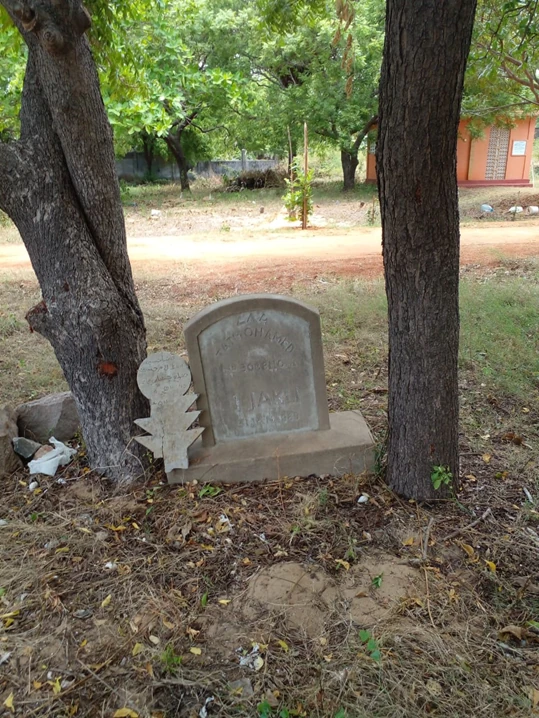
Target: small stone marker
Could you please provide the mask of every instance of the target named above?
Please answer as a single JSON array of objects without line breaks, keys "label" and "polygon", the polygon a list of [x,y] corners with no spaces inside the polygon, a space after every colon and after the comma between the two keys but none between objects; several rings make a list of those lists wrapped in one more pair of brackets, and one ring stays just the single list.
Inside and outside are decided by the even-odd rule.
[{"label": "small stone marker", "polygon": [[198,417],[201,411],[188,411],[197,398],[197,394],[187,393],[191,383],[191,374],[187,363],[180,356],[167,352],[157,352],[143,361],[138,370],[137,381],[141,392],[150,400],[151,410],[151,417],[138,419],[134,422],[152,435],[134,437],[137,441],[151,450],[156,458],[164,458],[166,474],[177,469],[187,469],[189,465],[188,458],[188,448],[204,431],[203,427],[188,429]]}]

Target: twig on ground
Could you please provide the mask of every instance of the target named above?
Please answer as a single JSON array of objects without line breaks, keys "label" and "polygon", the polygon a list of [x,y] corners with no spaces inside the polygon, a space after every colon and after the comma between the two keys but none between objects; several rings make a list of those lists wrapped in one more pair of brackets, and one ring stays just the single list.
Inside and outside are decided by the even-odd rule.
[{"label": "twig on ground", "polygon": [[429,520],[425,533],[424,540],[422,556],[423,561],[427,561],[428,546],[429,542],[430,534],[432,527],[435,522],[435,520],[432,516]]},{"label": "twig on ground", "polygon": [[454,531],[450,534],[440,540],[445,541],[449,540],[470,529],[474,527],[482,521],[486,519],[492,512],[491,508],[488,508],[481,516],[469,524]]}]

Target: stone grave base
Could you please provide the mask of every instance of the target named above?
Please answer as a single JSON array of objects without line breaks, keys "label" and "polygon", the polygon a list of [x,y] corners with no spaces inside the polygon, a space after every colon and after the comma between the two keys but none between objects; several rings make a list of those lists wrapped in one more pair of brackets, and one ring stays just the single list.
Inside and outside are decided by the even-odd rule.
[{"label": "stone grave base", "polygon": [[200,437],[189,449],[189,468],[185,470],[175,470],[167,474],[169,483],[177,484],[195,481],[203,483],[251,483],[288,477],[330,474],[334,476],[361,472],[372,469],[374,465],[374,440],[360,411],[349,411],[330,414],[330,430],[310,431],[286,434],[262,436],[203,447]]}]

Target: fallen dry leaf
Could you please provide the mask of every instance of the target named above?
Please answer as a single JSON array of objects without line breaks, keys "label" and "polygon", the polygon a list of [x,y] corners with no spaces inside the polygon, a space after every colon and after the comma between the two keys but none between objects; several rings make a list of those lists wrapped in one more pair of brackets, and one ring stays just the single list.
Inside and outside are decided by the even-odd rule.
[{"label": "fallen dry leaf", "polygon": [[415,542],[415,538],[412,536],[403,541],[402,544],[404,546],[413,546]]},{"label": "fallen dry leaf", "polygon": [[497,572],[496,571],[496,565],[494,562],[487,560],[485,560],[485,562],[489,570],[493,573]]},{"label": "fallen dry leaf", "polygon": [[143,651],[144,647],[142,643],[135,643],[135,644],[132,650],[132,656],[134,656],[134,657],[138,655]]},{"label": "fallen dry leaf", "polygon": [[350,563],[344,560],[340,559],[336,559],[335,562],[337,564],[343,567],[347,572],[350,568]]},{"label": "fallen dry leaf", "polygon": [[139,718],[139,714],[133,710],[125,707],[119,709],[113,714],[113,718]]},{"label": "fallen dry leaf", "polygon": [[499,631],[500,637],[511,635],[518,640],[522,640],[524,635],[525,629],[515,625],[508,625]]},{"label": "fallen dry leaf", "polygon": [[191,653],[198,656],[202,654],[202,652],[201,648],[197,647],[191,647],[190,650]]},{"label": "fallen dry leaf", "polygon": [[289,652],[289,647],[286,641],[279,639],[277,642],[284,652],[287,653]]},{"label": "fallen dry leaf", "polygon": [[106,608],[111,602],[112,598],[112,594],[110,594],[106,596],[106,598],[102,601],[101,606],[101,608]]},{"label": "fallen dry leaf", "polygon": [[482,457],[483,461],[488,464],[489,462],[490,464],[491,456],[491,455],[486,453],[482,455]]},{"label": "fallen dry leaf", "polygon": [[14,713],[14,696],[13,692],[11,692],[8,697],[4,700],[3,705],[9,710],[13,713]]}]

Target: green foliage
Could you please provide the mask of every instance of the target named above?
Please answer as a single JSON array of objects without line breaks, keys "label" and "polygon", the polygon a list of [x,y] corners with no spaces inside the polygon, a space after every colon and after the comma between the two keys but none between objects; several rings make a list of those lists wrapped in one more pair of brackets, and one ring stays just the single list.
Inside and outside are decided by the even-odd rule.
[{"label": "green foliage", "polygon": [[160,659],[164,673],[172,675],[176,674],[182,662],[182,657],[176,654],[174,648],[172,644],[167,644],[166,648],[160,656]]},{"label": "green foliage", "polygon": [[206,484],[199,492],[199,498],[210,497],[212,498],[218,496],[222,491],[221,487],[214,486],[210,484]]},{"label": "green foliage", "polygon": [[439,490],[441,486],[448,487],[452,486],[453,479],[453,475],[448,466],[436,465],[438,466],[433,466],[431,477],[432,484],[435,490]]},{"label": "green foliage", "polygon": [[371,659],[376,662],[380,662],[382,657],[380,649],[377,641],[373,637],[370,631],[361,629],[359,632],[359,638],[365,650]]},{"label": "green foliage", "polygon": [[381,587],[383,582],[383,574],[380,574],[372,578],[371,584],[373,588],[377,589]]},{"label": "green foliage", "polygon": [[305,208],[307,213],[307,219],[312,214],[314,206],[312,192],[312,184],[314,177],[314,173],[311,169],[306,173],[296,165],[291,179],[285,178],[287,186],[287,191],[283,198],[285,206],[288,212],[288,220],[293,221],[299,219],[303,221]]}]

